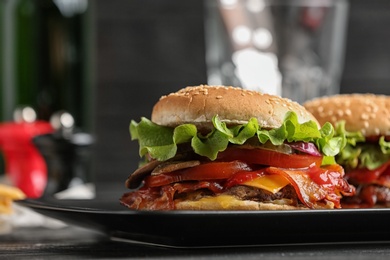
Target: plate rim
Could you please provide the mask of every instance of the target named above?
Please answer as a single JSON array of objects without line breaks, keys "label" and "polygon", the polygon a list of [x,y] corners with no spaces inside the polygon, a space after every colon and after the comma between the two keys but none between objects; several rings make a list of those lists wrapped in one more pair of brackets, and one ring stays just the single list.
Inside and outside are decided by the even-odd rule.
[{"label": "plate rim", "polygon": [[[345,232],[355,231],[355,226],[359,228],[361,221],[371,217],[372,221],[362,229],[355,232],[354,242],[371,241],[378,238],[377,234],[390,236],[390,228],[379,228],[378,224],[390,218],[390,208],[337,209],[323,209],[252,211],[193,211],[189,210],[161,211],[152,211],[124,209],[113,209],[96,208],[100,200],[82,200],[83,202],[88,201],[92,206],[88,208],[77,206],[77,200],[71,200],[76,204],[71,206],[53,202],[33,199],[29,199],[16,202],[20,205],[27,207],[49,217],[56,218],[70,224],[76,225],[105,233],[111,239],[165,247],[187,248],[224,247],[236,247],[280,245],[329,243],[330,240],[336,243],[349,243],[350,238],[346,238]],[[239,240],[232,235],[235,230],[241,232],[243,227],[246,231],[247,239]],[[333,227],[328,227],[324,225],[317,229],[317,222],[328,224],[327,220],[339,222]],[[215,238],[202,236],[210,230],[220,232]],[[222,229],[224,225],[234,225],[230,233]],[[259,231],[268,236],[266,240],[257,236]],[[262,221],[272,221],[270,225],[264,227]],[[163,225],[162,230],[152,229],[156,226]],[[339,220],[350,221],[346,226]],[[301,236],[297,242],[296,235],[299,231]],[[334,240],[334,234],[340,235],[338,239]],[[282,238],[275,232],[280,232],[283,236]],[[289,226],[285,229],[285,225],[286,220]],[[205,239],[204,241],[195,240],[200,238]],[[188,225],[188,221],[192,221],[192,225]],[[106,200],[102,203],[111,202]],[[65,200],[54,200],[57,202]]]},{"label": "plate rim", "polygon": [[[206,215],[228,215],[269,214],[273,215],[284,214],[344,214],[355,213],[359,212],[362,213],[389,212],[390,215],[390,208],[353,208],[331,209],[304,209],[296,210],[292,209],[282,210],[135,210],[124,207],[123,209],[108,209],[93,207],[85,207],[74,205],[60,205],[61,202],[70,201],[74,202],[89,201],[94,203],[99,201],[94,199],[88,200],[81,200],[77,199],[73,200],[59,200],[55,199],[48,201],[40,199],[26,199],[15,201],[15,203],[27,207],[32,208],[61,211],[67,211],[74,212],[108,214],[132,214],[163,215]],[[59,204],[55,204],[54,202],[60,202]]]}]

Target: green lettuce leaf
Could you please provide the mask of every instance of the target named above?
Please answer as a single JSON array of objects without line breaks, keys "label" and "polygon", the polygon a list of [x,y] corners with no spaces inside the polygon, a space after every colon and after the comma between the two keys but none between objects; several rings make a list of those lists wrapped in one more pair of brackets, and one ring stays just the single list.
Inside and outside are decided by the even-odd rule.
[{"label": "green lettuce leaf", "polygon": [[228,141],[233,144],[242,144],[246,142],[247,140],[255,135],[259,126],[257,121],[255,118],[251,118],[247,124],[243,125],[239,125],[229,128],[226,125],[226,123],[220,121],[218,117],[216,116],[212,119],[215,130],[220,132],[226,136]]},{"label": "green lettuce leaf", "polygon": [[218,152],[224,151],[227,147],[229,142],[225,134],[219,131],[215,130],[211,132],[211,133],[204,137],[199,134],[194,136],[191,142],[191,146],[193,147],[195,153],[210,158],[211,160],[215,160],[217,156]]},{"label": "green lettuce leaf", "polygon": [[337,163],[338,163],[349,168],[356,168],[359,164],[359,155],[361,154],[361,150],[359,147],[348,145],[346,145],[342,151],[337,155]]},{"label": "green lettuce leaf", "polygon": [[177,149],[177,147],[173,141],[173,137],[174,129],[167,127],[160,126],[143,117],[139,123],[132,120],[130,124],[130,131],[132,140],[138,140],[139,144],[139,153],[141,157],[149,153],[151,155],[155,158],[157,158],[162,161],[166,160],[175,156]]},{"label": "green lettuce leaf", "polygon": [[379,140],[379,145],[381,150],[383,154],[390,155],[390,142],[386,142],[384,136],[382,136]]},{"label": "green lettuce leaf", "polygon": [[364,137],[361,132],[349,132],[345,130],[345,121],[341,121],[336,124],[336,136],[341,136],[345,137],[346,142],[345,146],[342,150],[337,156],[337,162],[340,164],[352,169],[359,167],[360,168],[368,168],[370,171],[377,168],[386,162],[390,160],[390,142],[385,141],[384,137],[381,137],[378,143],[366,142]]},{"label": "green lettuce leaf", "polygon": [[288,112],[285,117],[284,121],[280,127],[272,130],[264,129],[260,127],[256,118],[252,118],[245,124],[229,127],[216,116],[212,120],[214,127],[207,135],[203,135],[197,131],[196,125],[190,124],[186,124],[173,128],[166,127],[155,124],[148,119],[143,117],[139,123],[132,120],[130,124],[130,132],[132,140],[138,140],[139,144],[139,153],[142,158],[147,154],[158,160],[163,161],[174,157],[177,151],[177,145],[184,143],[190,143],[195,153],[207,157],[211,160],[215,160],[219,152],[224,151],[229,144],[243,144],[248,140],[256,136],[261,144],[270,142],[274,145],[280,145],[284,142],[304,141],[314,143],[320,152],[325,155],[322,163],[327,164],[334,163],[334,157],[343,147],[348,142],[341,136],[335,136],[335,132],[331,124],[325,124],[323,128],[318,129],[316,122],[310,121],[300,124],[297,115],[293,112]]},{"label": "green lettuce leaf", "polygon": [[360,161],[359,167],[365,167],[371,170],[375,169],[379,167],[383,164],[390,160],[390,156],[389,154],[385,154],[379,149],[378,144],[367,143],[365,144],[360,145],[360,148],[361,152],[359,156],[359,163]]}]

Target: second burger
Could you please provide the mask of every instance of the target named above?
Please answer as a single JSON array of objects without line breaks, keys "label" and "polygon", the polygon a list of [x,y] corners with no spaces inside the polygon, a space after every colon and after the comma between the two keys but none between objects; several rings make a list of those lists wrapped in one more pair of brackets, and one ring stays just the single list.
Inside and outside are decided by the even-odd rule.
[{"label": "second burger", "polygon": [[336,127],[339,132],[346,133],[347,139],[347,143],[345,147],[337,156],[337,162],[344,167],[348,181],[357,188],[356,195],[342,200],[344,207],[390,207],[390,97],[385,95],[365,94],[343,94],[333,96],[320,98],[306,102],[304,106],[317,118],[320,123],[330,122]]}]

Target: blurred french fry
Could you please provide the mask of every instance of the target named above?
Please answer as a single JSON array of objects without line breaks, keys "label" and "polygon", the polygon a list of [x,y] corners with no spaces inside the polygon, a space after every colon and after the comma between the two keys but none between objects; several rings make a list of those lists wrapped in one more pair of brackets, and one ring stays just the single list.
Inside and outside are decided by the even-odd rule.
[{"label": "blurred french fry", "polygon": [[26,197],[24,193],[19,189],[15,187],[8,186],[3,184],[0,184],[0,215],[1,213],[5,214],[9,214],[12,213],[12,202],[15,200],[20,200],[25,198]]}]

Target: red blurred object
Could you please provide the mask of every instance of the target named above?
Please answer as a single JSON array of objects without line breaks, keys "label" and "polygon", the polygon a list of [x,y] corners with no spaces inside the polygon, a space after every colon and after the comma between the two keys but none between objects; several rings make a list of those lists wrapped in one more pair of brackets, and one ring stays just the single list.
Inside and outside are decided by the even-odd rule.
[{"label": "red blurred object", "polygon": [[325,16],[328,10],[328,8],[324,7],[306,7],[304,8],[303,8],[301,20],[303,25],[307,28],[313,31],[316,31],[323,23],[325,19]]},{"label": "red blurred object", "polygon": [[45,189],[47,181],[47,167],[44,159],[38,150],[33,144],[32,139],[36,136],[53,132],[54,130],[49,122],[39,120],[34,122],[9,122],[0,124],[0,147],[3,152],[5,161],[5,170],[7,175],[15,186],[19,188],[30,198],[37,198],[41,196]]}]

